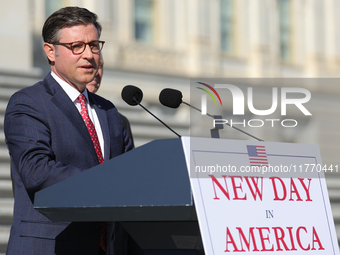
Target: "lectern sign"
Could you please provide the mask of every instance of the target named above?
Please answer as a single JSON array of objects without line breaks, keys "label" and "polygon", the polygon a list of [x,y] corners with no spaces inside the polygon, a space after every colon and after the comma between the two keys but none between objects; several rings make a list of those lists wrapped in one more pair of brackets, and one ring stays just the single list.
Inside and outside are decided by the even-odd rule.
[{"label": "lectern sign", "polygon": [[228,253],[243,254],[328,254],[339,254],[338,246],[324,174],[325,171],[338,171],[337,166],[330,166],[322,165],[318,146],[312,145],[213,139],[184,137],[183,141],[198,218],[205,250],[205,254],[224,254]]}]

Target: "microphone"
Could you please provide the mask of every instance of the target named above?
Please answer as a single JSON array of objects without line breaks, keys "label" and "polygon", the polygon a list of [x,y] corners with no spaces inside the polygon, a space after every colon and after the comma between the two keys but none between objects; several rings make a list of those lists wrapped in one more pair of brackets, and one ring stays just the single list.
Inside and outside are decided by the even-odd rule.
[{"label": "microphone", "polygon": [[167,88],[166,88],[162,90],[159,96],[159,101],[165,106],[172,108],[178,108],[183,101],[182,100],[182,96],[183,98],[181,91],[173,89]]},{"label": "microphone", "polygon": [[142,101],[143,95],[142,91],[137,87],[132,85],[128,85],[124,87],[121,93],[121,96],[124,101],[128,104],[132,106],[134,106],[138,104]]},{"label": "microphone", "polygon": [[121,93],[121,96],[124,101],[128,104],[132,106],[138,105],[141,106],[141,107],[155,118],[176,135],[180,138],[182,137],[171,128],[156,116],[147,109],[141,104],[139,103],[141,102],[143,97],[143,93],[141,89],[135,86],[131,85],[128,85],[124,87]]},{"label": "microphone", "polygon": [[[178,108],[180,105],[182,103],[200,112],[201,112],[201,110],[187,103],[182,100],[182,92],[178,90],[167,88],[162,90],[159,96],[159,100],[162,105],[172,108]],[[228,123],[225,124],[235,129],[259,141],[264,141],[236,127],[232,126]],[[206,113],[206,115],[214,119],[215,119],[213,115]]]}]

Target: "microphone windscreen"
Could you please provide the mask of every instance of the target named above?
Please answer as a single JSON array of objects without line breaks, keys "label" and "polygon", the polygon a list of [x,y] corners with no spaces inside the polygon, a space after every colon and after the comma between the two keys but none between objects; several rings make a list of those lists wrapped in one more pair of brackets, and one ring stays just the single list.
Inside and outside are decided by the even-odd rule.
[{"label": "microphone windscreen", "polygon": [[182,96],[183,98],[181,91],[173,89],[167,88],[162,90],[159,96],[159,102],[165,106],[172,108],[178,108],[179,106],[182,102]]},{"label": "microphone windscreen", "polygon": [[132,106],[134,106],[138,104],[142,101],[143,96],[143,92],[137,87],[132,85],[128,85],[124,87],[121,93],[121,96],[124,101],[128,104]]}]

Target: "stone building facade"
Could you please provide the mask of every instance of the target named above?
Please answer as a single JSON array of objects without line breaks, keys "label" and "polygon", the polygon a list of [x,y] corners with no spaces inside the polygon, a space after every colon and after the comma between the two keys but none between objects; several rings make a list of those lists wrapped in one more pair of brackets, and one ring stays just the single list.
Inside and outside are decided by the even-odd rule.
[{"label": "stone building facade", "polygon": [[[307,106],[313,116],[305,116],[296,108],[292,109],[287,117],[297,119],[300,125],[296,128],[272,127],[257,128],[245,127],[245,130],[267,141],[309,143],[319,144],[324,164],[340,165],[339,149],[340,139],[340,89],[338,78],[340,74],[340,19],[340,2],[335,0],[121,0],[2,0],[0,11],[0,50],[2,48],[0,66],[0,91],[2,120],[7,100],[14,91],[22,87],[28,86],[43,78],[50,69],[42,49],[41,29],[47,16],[61,7],[74,5],[87,8],[97,14],[103,27],[101,39],[105,41],[103,52],[105,67],[104,76],[101,87],[98,93],[111,100],[130,120],[137,147],[157,138],[175,138],[172,134],[139,108],[126,105],[119,96],[124,85],[131,84],[140,87],[144,94],[143,103],[182,135],[189,135],[195,123],[190,122],[190,110],[183,105],[176,110],[162,107],[158,101],[159,92],[164,88],[174,88],[182,91],[185,100],[190,103],[190,79],[225,78],[272,79],[272,83],[263,83],[255,82],[253,86],[259,93],[256,98],[259,108],[268,106],[264,101],[271,97],[272,87],[299,87],[307,89],[311,92],[312,97]],[[5,247],[12,204],[11,199],[8,155],[5,144],[2,138],[0,153],[0,198],[4,201],[0,213],[5,215],[6,220],[1,220],[0,234],[1,248]],[[336,223],[339,219],[338,200],[338,190],[337,173],[331,173],[328,181],[334,216]],[[235,131],[224,129],[224,138],[243,139],[251,139]],[[195,135],[210,136],[205,128],[195,131]],[[232,109],[232,101],[226,103],[227,111]],[[254,118],[248,110],[247,117]],[[197,106],[198,101],[191,100]],[[241,89],[246,90],[247,84]],[[283,117],[278,114],[275,118]]]}]

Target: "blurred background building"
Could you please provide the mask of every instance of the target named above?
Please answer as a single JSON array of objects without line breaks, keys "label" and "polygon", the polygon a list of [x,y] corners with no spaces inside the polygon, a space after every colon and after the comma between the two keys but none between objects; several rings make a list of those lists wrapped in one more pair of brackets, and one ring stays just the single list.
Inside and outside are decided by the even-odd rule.
[{"label": "blurred background building", "polygon": [[[158,95],[163,88],[172,88],[182,90],[185,101],[190,102],[190,79],[211,78],[292,78],[276,84],[255,85],[260,93],[257,100],[261,107],[262,98],[271,98],[271,87],[289,86],[306,88],[313,94],[308,106],[312,116],[302,116],[296,109],[286,118],[295,118],[300,122],[297,128],[269,127],[245,130],[267,141],[310,143],[319,144],[324,164],[340,165],[339,149],[340,139],[340,87],[336,78],[340,76],[340,30],[338,25],[340,21],[340,2],[336,0],[13,0],[9,1],[1,0],[0,7],[0,46],[1,52],[0,73],[0,254],[5,252],[12,218],[13,202],[10,175],[9,155],[5,144],[3,130],[3,118],[8,99],[18,89],[29,86],[42,79],[50,70],[42,48],[41,29],[46,18],[55,11],[62,7],[74,5],[87,8],[97,14],[103,27],[101,39],[106,41],[102,54],[104,58],[104,77],[98,94],[110,99],[125,116],[130,119],[136,147],[155,139],[164,138],[175,138],[175,136],[140,108],[126,105],[119,96],[124,85],[132,84],[140,87],[144,93],[143,104],[182,135],[190,135],[190,112],[187,106],[181,106],[176,110],[164,107],[158,101]],[[334,218],[340,235],[340,178],[340,173],[327,173],[327,180]],[[223,129],[225,138],[250,139],[242,134],[232,130]],[[209,137],[209,132],[203,129],[195,130],[195,134]],[[231,110],[231,101],[228,106]]]}]

